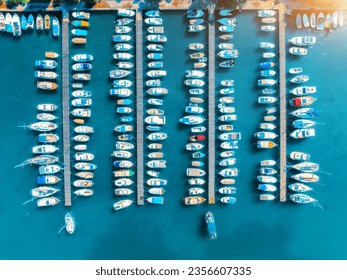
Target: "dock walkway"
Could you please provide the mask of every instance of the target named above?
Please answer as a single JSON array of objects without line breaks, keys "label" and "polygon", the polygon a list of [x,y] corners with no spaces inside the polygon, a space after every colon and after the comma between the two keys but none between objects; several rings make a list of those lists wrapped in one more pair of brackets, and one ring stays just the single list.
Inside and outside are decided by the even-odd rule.
[{"label": "dock walkway", "polygon": [[287,104],[286,93],[286,59],[285,20],[285,7],[281,6],[278,11],[279,23],[279,62],[280,84],[280,202],[286,202],[287,198],[287,175],[285,170],[287,157],[287,143],[286,130],[287,126],[286,121],[286,108]]},{"label": "dock walkway", "polygon": [[208,204],[215,204],[215,15],[214,17],[215,8],[213,5],[209,11],[208,39],[208,76],[209,74],[208,83],[208,146]]},{"label": "dock walkway", "polygon": [[72,206],[71,197],[71,177],[70,154],[70,130],[69,107],[69,26],[68,28],[69,20],[69,12],[63,12],[62,29],[62,102],[63,124],[63,151],[64,167],[64,192],[65,206]]},{"label": "dock walkway", "polygon": [[139,12],[136,15],[136,112],[137,116],[136,121],[137,136],[136,138],[137,146],[136,144],[137,152],[137,205],[144,205],[144,153],[143,140],[144,136],[143,115],[143,43],[142,20],[142,16]]}]

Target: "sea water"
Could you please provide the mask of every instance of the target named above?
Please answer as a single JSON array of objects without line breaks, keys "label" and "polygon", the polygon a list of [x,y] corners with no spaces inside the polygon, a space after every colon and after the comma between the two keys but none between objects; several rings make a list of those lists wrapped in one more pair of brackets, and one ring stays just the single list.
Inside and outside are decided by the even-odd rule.
[{"label": "sea water", "polygon": [[[34,201],[23,205],[30,197],[30,189],[36,186],[37,167],[29,166],[14,169],[15,165],[32,156],[31,147],[37,144],[35,132],[17,126],[35,122],[37,103],[52,102],[61,106],[61,80],[57,93],[42,93],[37,90],[34,75],[34,60],[43,58],[45,51],[61,52],[61,39],[53,40],[50,34],[40,34],[36,31],[25,32],[19,40],[1,33],[0,41],[2,45],[0,75],[1,106],[0,147],[2,152],[1,169],[2,179],[0,211],[1,222],[0,229],[2,241],[0,258],[5,259],[345,259],[347,246],[344,218],[346,211],[344,184],[344,163],[347,158],[345,144],[346,132],[344,128],[347,119],[345,107],[345,95],[346,82],[342,79],[347,50],[346,26],[331,33],[293,30],[294,17],[288,17],[287,37],[312,34],[317,36],[317,44],[309,49],[309,56],[295,59],[288,56],[287,67],[302,66],[306,74],[310,75],[310,84],[317,85],[317,100],[314,105],[320,112],[315,138],[302,141],[288,141],[288,151],[299,150],[313,154],[311,160],[320,164],[320,183],[314,186],[316,193],[311,194],[324,206],[325,210],[309,205],[297,205],[290,202],[282,203],[277,200],[270,202],[259,202],[256,177],[259,172],[259,162],[264,159],[278,159],[280,150],[258,150],[255,146],[256,140],[253,136],[265,113],[265,106],[256,104],[261,89],[255,85],[259,76],[259,63],[263,60],[258,45],[260,41],[277,42],[277,34],[260,32],[260,25],[255,12],[243,12],[237,15],[238,24],[232,41],[240,54],[233,69],[223,70],[216,65],[216,84],[223,79],[235,79],[235,106],[238,119],[234,124],[234,130],[243,133],[236,156],[240,175],[236,179],[237,203],[233,205],[222,205],[218,200],[221,196],[216,193],[216,205],[184,206],[182,200],[189,193],[185,172],[191,161],[190,154],[184,149],[189,140],[189,129],[178,123],[189,100],[187,87],[183,86],[185,70],[192,69],[192,62],[189,58],[188,44],[195,41],[207,43],[207,30],[197,34],[187,34],[187,19],[182,11],[165,11],[163,15],[166,36],[164,66],[169,75],[162,80],[169,91],[168,96],[164,97],[164,105],[167,121],[164,130],[170,137],[164,141],[164,152],[168,167],[161,172],[163,178],[168,180],[165,195],[165,203],[161,206],[147,204],[140,206],[133,205],[125,210],[114,212],[112,204],[121,198],[114,197],[111,153],[117,138],[112,128],[119,123],[115,111],[115,99],[109,97],[108,92],[112,85],[108,77],[110,70],[114,69],[112,38],[115,12],[92,13],[86,47],[71,47],[71,55],[84,52],[94,55],[92,79],[84,88],[93,92],[92,116],[87,125],[93,125],[95,130],[87,149],[95,154],[95,162],[98,166],[95,174],[94,197],[72,199],[72,208],[63,206],[63,192],[57,195],[62,202],[53,208],[38,209]],[[208,238],[204,216],[207,211],[213,211],[216,220],[218,239],[213,241]],[[70,236],[64,231],[57,233],[63,227],[65,211],[72,211],[77,223],[76,232]],[[61,141],[58,155],[62,156],[63,149]],[[57,113],[60,118],[57,122],[61,124],[61,108]],[[57,71],[61,78],[61,63]]]}]

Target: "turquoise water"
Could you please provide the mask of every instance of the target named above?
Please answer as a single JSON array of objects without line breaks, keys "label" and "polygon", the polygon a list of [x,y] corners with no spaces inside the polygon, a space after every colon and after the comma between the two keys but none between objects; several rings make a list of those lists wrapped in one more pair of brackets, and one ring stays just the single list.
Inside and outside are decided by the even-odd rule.
[{"label": "turquoise water", "polygon": [[[87,45],[84,50],[94,55],[92,79],[85,88],[93,91],[92,117],[88,123],[96,128],[88,149],[95,154],[98,169],[95,173],[94,197],[74,199],[72,208],[66,208],[61,204],[49,209],[38,209],[34,203],[21,204],[30,199],[29,190],[36,185],[37,167],[12,168],[17,164],[31,156],[31,147],[36,144],[35,133],[16,126],[34,122],[38,103],[51,101],[61,106],[60,91],[53,95],[38,93],[33,76],[35,59],[43,58],[45,51],[61,51],[61,40],[52,40],[51,35],[25,34],[18,40],[0,33],[0,41],[2,46],[0,73],[2,79],[0,100],[3,105],[0,111],[2,123],[0,127],[2,158],[1,164],[2,178],[0,213],[1,222],[0,229],[3,246],[0,250],[0,259],[345,259],[347,255],[347,230],[344,224],[346,211],[344,183],[344,166],[347,156],[344,140],[347,136],[343,128],[347,120],[344,90],[346,83],[342,78],[347,49],[346,27],[329,34],[316,33],[318,44],[309,50],[309,55],[298,60],[288,58],[288,68],[300,64],[318,89],[316,107],[322,111],[317,122],[325,123],[317,127],[317,137],[300,142],[290,142],[288,150],[301,150],[311,153],[313,161],[320,163],[321,170],[332,175],[320,173],[322,185],[315,186],[317,194],[312,194],[324,206],[325,210],[309,205],[295,205],[289,202],[284,204],[277,201],[266,203],[259,202],[256,181],[260,159],[278,157],[278,150],[259,151],[255,148],[253,135],[264,114],[264,107],[257,104],[259,88],[255,87],[258,77],[261,54],[257,47],[261,40],[276,40],[275,34],[261,34],[255,13],[244,13],[237,15],[238,23],[233,42],[241,53],[234,69],[226,71],[216,68],[216,82],[226,78],[235,80],[235,104],[238,120],[233,126],[243,134],[239,147],[236,167],[241,171],[236,183],[238,203],[229,207],[221,204],[185,207],[182,202],[188,188],[185,173],[191,159],[184,149],[189,137],[188,129],[178,124],[188,102],[187,89],[183,86],[184,72],[192,66],[188,58],[187,44],[191,42],[207,40],[206,32],[193,35],[187,35],[185,15],[180,12],[165,12],[163,16],[168,41],[165,45],[164,64],[169,74],[163,81],[171,92],[164,98],[167,123],[164,130],[170,134],[164,145],[168,168],[161,173],[169,181],[163,206],[146,205],[141,207],[133,206],[124,211],[114,212],[111,205],[117,200],[113,194],[112,153],[116,139],[113,129],[118,122],[115,112],[115,100],[107,96],[111,85],[107,74],[113,67],[111,38],[113,30],[114,12],[92,13]],[[214,241],[208,239],[203,215],[209,210],[214,212],[218,229],[218,239]],[[77,221],[76,233],[70,236],[63,232],[56,234],[64,223],[64,215],[67,210],[72,211]],[[311,31],[295,31],[288,19],[288,38],[298,34],[311,34]],[[78,48],[72,48],[71,55],[82,50]]]}]

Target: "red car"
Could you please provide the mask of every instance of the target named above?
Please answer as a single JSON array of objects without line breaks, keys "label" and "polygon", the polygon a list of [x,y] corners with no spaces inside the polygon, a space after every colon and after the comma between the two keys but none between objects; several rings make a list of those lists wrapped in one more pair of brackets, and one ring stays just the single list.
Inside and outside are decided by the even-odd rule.
[{"label": "red car", "polygon": [[204,135],[192,135],[194,136],[190,136],[190,141],[193,142],[202,141],[206,138],[205,137]]}]

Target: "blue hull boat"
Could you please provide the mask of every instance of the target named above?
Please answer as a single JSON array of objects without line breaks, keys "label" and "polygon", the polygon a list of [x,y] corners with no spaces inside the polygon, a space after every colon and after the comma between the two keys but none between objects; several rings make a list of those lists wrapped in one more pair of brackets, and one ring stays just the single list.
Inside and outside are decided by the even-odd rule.
[{"label": "blue hull boat", "polygon": [[72,29],[71,33],[74,35],[78,36],[82,36],[83,37],[87,36],[88,32],[87,30],[81,29]]},{"label": "blue hull boat", "polygon": [[212,240],[217,238],[217,233],[215,221],[214,216],[212,213],[213,212],[209,212],[205,215],[205,219],[207,224],[207,229],[209,233],[210,237]]},{"label": "blue hull boat", "polygon": [[22,13],[21,18],[21,26],[22,30],[27,30],[27,19],[26,18]]}]

